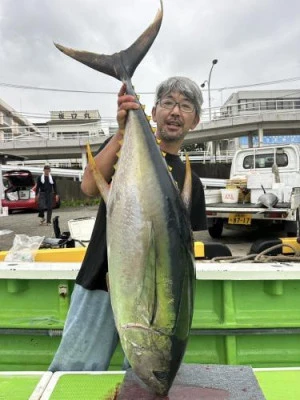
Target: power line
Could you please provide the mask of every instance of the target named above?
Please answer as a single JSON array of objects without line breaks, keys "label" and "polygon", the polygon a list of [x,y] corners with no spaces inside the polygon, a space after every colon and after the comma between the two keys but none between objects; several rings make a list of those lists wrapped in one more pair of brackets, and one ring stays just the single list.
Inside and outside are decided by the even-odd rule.
[{"label": "power line", "polygon": [[[41,87],[25,85],[12,84],[8,83],[0,83],[0,86],[11,88],[23,89],[28,90],[37,90],[42,91],[61,92],[77,93],[96,94],[116,95],[119,92],[101,91],[93,91],[81,90],[65,89],[53,88]],[[154,94],[154,92],[144,92],[140,94]]]},{"label": "power line", "polygon": [[257,83],[245,85],[233,86],[224,87],[216,89],[211,89],[213,90],[217,90],[219,91],[231,89],[235,89],[242,88],[260,86],[264,86],[281,83],[291,82],[300,80],[300,77],[293,77],[295,78],[290,78],[278,80]]},{"label": "power line", "polygon": [[78,90],[64,89],[52,88],[40,87],[25,85],[21,85],[6,83],[0,83],[0,86],[11,88],[15,88],[29,90],[49,91],[54,92],[62,92],[79,93],[98,94],[116,94],[116,92],[100,92],[92,91]]},{"label": "power line", "polygon": [[[30,90],[46,91],[55,92],[79,93],[94,94],[115,95],[119,92],[105,91],[92,91],[84,90],[64,89],[43,87],[6,83],[1,83],[0,81],[0,86],[10,88]],[[261,82],[257,83],[237,85],[233,86],[226,86],[218,88],[212,88],[211,91],[218,91],[234,89],[245,88],[250,87],[263,86],[289,82],[299,81],[300,77],[294,77],[278,80]],[[138,94],[147,95],[153,95],[155,92],[147,92],[149,91],[143,92],[142,91]]]}]

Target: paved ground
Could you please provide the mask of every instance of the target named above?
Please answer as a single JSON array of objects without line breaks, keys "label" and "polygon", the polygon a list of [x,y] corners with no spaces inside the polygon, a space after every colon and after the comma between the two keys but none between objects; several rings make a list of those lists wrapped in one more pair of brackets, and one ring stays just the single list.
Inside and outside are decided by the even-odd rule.
[{"label": "paved ground", "polygon": [[[13,213],[6,217],[0,217],[0,250],[8,250],[12,247],[14,238],[16,234],[25,234],[29,236],[36,236],[55,237],[52,226],[39,226],[39,219],[36,212],[19,212],[17,213]],[[96,216],[97,210],[97,206],[90,206],[88,207],[61,208],[53,210],[53,217],[59,215],[59,223],[61,231],[68,231],[68,221],[76,218]]]},{"label": "paved ground", "polygon": [[[39,219],[36,212],[21,212],[19,213],[14,213],[6,217],[0,217],[0,250],[8,250],[12,247],[14,238],[16,234],[25,234],[29,236],[36,236],[55,237],[52,226],[39,226]],[[62,208],[53,210],[53,217],[59,215],[59,223],[61,231],[68,231],[68,221],[72,219],[86,217],[96,216],[97,210],[97,206],[90,206],[86,207]],[[246,236],[241,236],[240,232],[234,232],[225,230],[222,238],[216,241],[228,245],[231,250],[233,255],[243,255],[247,253],[254,238]],[[195,239],[206,242],[213,242],[207,231],[195,233]]]}]

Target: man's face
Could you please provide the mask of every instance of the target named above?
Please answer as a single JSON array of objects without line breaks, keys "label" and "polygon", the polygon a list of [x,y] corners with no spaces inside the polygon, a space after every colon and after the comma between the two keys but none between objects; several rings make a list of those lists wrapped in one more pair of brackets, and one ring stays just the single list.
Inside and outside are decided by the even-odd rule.
[{"label": "man's face", "polygon": [[[191,112],[184,112],[177,103],[173,108],[163,108],[159,102],[152,110],[152,115],[153,121],[157,123],[157,137],[167,142],[176,141],[182,141],[189,130],[194,129],[199,121],[199,117],[197,116],[195,111]],[[178,92],[172,92],[167,95],[160,100],[172,100],[179,103],[191,103],[186,97]]]},{"label": "man's face", "polygon": [[50,169],[44,169],[44,173],[47,177],[50,173]]}]

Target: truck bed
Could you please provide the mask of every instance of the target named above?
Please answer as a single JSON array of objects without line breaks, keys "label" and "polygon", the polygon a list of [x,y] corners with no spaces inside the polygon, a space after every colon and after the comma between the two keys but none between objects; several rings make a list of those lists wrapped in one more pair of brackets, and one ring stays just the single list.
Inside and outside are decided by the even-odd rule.
[{"label": "truck bed", "polygon": [[214,211],[218,208],[218,211],[233,211],[249,213],[258,212],[265,212],[266,210],[271,211],[281,211],[285,212],[290,207],[290,203],[288,202],[282,203],[284,202],[277,203],[276,207],[270,208],[262,207],[257,205],[257,204],[248,203],[242,204],[244,203],[227,203],[220,202],[216,203],[206,204],[206,211]]}]

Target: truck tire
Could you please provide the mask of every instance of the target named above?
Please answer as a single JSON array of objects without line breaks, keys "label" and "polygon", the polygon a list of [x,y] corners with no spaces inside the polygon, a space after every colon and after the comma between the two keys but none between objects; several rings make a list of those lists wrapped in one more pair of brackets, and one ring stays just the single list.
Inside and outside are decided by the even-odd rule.
[{"label": "truck tire", "polygon": [[223,220],[221,219],[216,219],[213,223],[213,225],[207,229],[210,235],[213,239],[217,239],[221,238],[223,229]]}]

